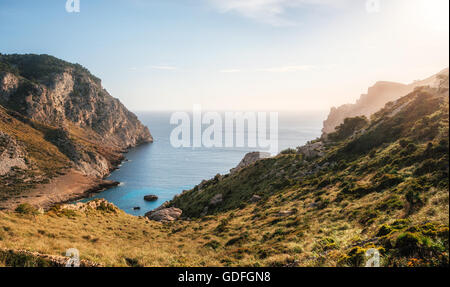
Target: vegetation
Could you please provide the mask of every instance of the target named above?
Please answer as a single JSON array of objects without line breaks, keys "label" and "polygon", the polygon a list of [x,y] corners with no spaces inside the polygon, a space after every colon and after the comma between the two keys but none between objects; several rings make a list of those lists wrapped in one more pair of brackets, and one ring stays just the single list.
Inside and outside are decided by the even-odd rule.
[{"label": "vegetation", "polygon": [[[382,266],[448,266],[449,262],[449,131],[449,106],[448,89],[421,88],[394,103],[389,104],[370,119],[358,118],[346,120],[329,139],[322,139],[324,156],[307,159],[293,150],[288,150],[275,157],[261,160],[232,174],[217,176],[174,198],[168,205],[183,209],[183,220],[167,223],[160,223],[126,214],[109,204],[100,204],[96,209],[72,210],[56,207],[43,214],[35,214],[30,206],[23,206],[16,211],[0,212],[0,249],[34,251],[42,254],[63,255],[68,248],[78,248],[81,258],[107,266],[365,266],[367,249],[375,248],[380,251]],[[66,157],[46,141],[41,141],[46,133],[43,127],[30,130],[18,122],[13,132],[17,138],[36,149],[30,155],[45,171],[45,162],[39,163],[40,153],[47,152],[60,157],[62,167]],[[0,265],[46,265],[35,257],[5,256],[0,251]],[[84,136],[74,129],[71,134],[76,140],[85,141]],[[23,134],[29,132],[33,140],[27,140]],[[223,198],[220,202],[211,203],[213,198]]]},{"label": "vegetation", "polygon": [[40,55],[28,54],[24,55],[14,54],[4,55],[0,54],[0,71],[10,72],[16,75],[19,75],[32,81],[44,83],[51,77],[52,77],[56,74],[62,73],[67,70],[73,70],[77,76],[81,76],[86,75],[98,83],[100,83],[100,79],[91,74],[86,68],[78,64],[74,64],[64,61],[52,56],[44,54]]},{"label": "vegetation", "polygon": [[[233,212],[233,218],[227,222],[227,231],[235,236],[247,232],[246,241],[240,240],[239,248],[247,250],[247,255],[251,257],[261,250],[265,250],[263,264],[270,265],[267,259],[278,261],[283,258],[288,262],[296,261],[301,266],[362,266],[366,249],[378,248],[382,254],[384,266],[411,266],[448,265],[448,207],[449,203],[448,182],[449,175],[448,110],[448,89],[438,91],[430,88],[421,88],[396,102],[389,104],[369,121],[362,117],[348,119],[325,141],[325,156],[315,159],[304,159],[292,149],[284,151],[274,158],[261,160],[237,173],[204,183],[172,200],[171,205],[182,209],[186,218],[200,218],[206,214],[220,217],[225,213]],[[218,194],[222,194],[224,202],[212,206],[209,201]],[[253,204],[251,199],[254,194],[260,196],[261,200]],[[291,252],[285,247],[294,245],[299,252]],[[426,224],[434,233],[421,232]],[[225,248],[228,241],[220,242]],[[237,231],[233,233],[233,222]]]}]

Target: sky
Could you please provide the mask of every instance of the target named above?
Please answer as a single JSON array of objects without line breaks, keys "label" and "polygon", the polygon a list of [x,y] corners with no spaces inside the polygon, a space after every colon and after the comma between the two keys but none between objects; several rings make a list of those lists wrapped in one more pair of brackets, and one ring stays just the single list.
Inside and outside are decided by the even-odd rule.
[{"label": "sky", "polygon": [[433,75],[449,65],[449,0],[80,0],[80,11],[71,13],[66,10],[66,0],[0,0],[0,54],[25,53],[48,54],[83,65],[102,80],[103,87],[132,110],[191,110],[194,104],[201,104],[203,109],[224,111],[241,110],[251,111],[316,110],[327,110],[331,107],[353,102],[375,82],[385,80],[407,83]]}]

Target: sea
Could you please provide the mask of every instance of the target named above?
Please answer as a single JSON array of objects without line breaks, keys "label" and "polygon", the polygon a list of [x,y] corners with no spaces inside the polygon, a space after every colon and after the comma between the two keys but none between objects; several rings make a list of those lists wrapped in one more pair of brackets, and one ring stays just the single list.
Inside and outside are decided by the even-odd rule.
[{"label": "sea", "polygon": [[[239,163],[246,153],[254,151],[267,151],[264,149],[248,147],[214,147],[210,148],[204,147],[175,147],[171,144],[170,136],[174,128],[179,125],[169,123],[173,112],[149,111],[147,112],[135,112],[142,123],[148,126],[154,139],[153,143],[142,145],[132,149],[125,155],[127,160],[122,163],[117,170],[113,171],[107,179],[120,182],[120,185],[94,195],[90,198],[82,201],[91,200],[95,198],[104,198],[126,212],[136,216],[143,215],[147,212],[159,206],[166,201],[172,199],[175,195],[192,188],[203,180],[212,178],[217,174],[225,174]],[[329,111],[311,111],[306,112],[278,112],[278,151],[303,145],[307,142],[320,137],[323,123]],[[153,202],[144,201],[144,196],[150,194],[158,196],[158,200]],[[269,116],[267,116],[267,126],[269,126]],[[203,130],[209,126],[203,125]],[[189,137],[193,138],[193,131]],[[137,206],[141,209],[133,209]]]}]

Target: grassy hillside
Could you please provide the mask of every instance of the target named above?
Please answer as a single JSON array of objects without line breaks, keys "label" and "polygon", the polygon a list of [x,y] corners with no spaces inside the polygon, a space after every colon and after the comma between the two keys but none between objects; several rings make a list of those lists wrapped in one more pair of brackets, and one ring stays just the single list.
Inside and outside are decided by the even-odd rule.
[{"label": "grassy hillside", "polygon": [[0,106],[0,131],[13,137],[26,152],[25,160],[29,168],[27,169],[16,169],[4,175],[0,175],[0,200],[8,198],[12,196],[23,195],[38,184],[46,183],[52,178],[62,173],[61,172],[70,167],[70,162],[68,158],[59,151],[57,147],[45,139],[47,133],[51,132],[52,128],[32,122],[16,114],[12,116],[9,111]]},{"label": "grassy hillside", "polygon": [[[448,208],[449,204],[448,177],[449,168],[448,117],[448,88],[441,89],[421,88],[396,102],[391,103],[374,115],[370,122],[360,118],[346,120],[323,144],[325,156],[307,160],[294,150],[289,150],[274,158],[262,160],[235,174],[215,178],[175,198],[170,205],[182,208],[184,216],[196,218],[206,214],[220,217],[224,211],[239,216],[225,223],[240,221],[245,226],[235,239],[239,246],[253,255],[268,249],[268,253],[280,254],[303,265],[337,265],[359,265],[354,256],[359,256],[371,245],[383,251],[386,265],[431,264],[448,264]],[[220,193],[223,199],[222,203],[211,205],[211,200]],[[296,246],[299,255],[289,254],[287,246]],[[250,204],[253,194],[262,198],[257,204]]]},{"label": "grassy hillside", "polygon": [[[381,253],[383,266],[449,266],[449,208],[449,151],[448,130],[449,105],[448,79],[440,89],[421,88],[394,103],[390,103],[369,120],[364,118],[348,119],[327,139],[319,139],[322,156],[307,157],[300,150],[288,150],[273,158],[263,159],[233,174],[218,176],[176,197],[169,205],[183,209],[183,220],[167,223],[160,223],[129,215],[108,204],[84,211],[67,210],[57,207],[44,214],[39,214],[31,207],[23,206],[15,212],[0,212],[0,250],[16,250],[12,253],[0,252],[0,265],[43,265],[48,264],[32,257],[23,258],[17,250],[35,251],[42,254],[63,255],[67,248],[80,249],[81,258],[106,266],[363,266],[365,250],[376,247]],[[220,194],[222,200],[210,202]]]}]

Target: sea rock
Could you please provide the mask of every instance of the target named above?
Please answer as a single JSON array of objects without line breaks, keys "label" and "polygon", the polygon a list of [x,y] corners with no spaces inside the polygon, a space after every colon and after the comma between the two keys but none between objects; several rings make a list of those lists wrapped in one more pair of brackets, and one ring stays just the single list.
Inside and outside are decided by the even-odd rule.
[{"label": "sea rock", "polygon": [[145,201],[154,201],[158,200],[158,196],[154,195],[145,195],[144,198]]},{"label": "sea rock", "polygon": [[182,214],[182,210],[178,208],[172,207],[168,208],[163,208],[156,211],[152,211],[145,214],[145,216],[151,220],[163,222],[174,221],[180,218]]},{"label": "sea rock", "polygon": [[259,160],[271,157],[270,153],[264,152],[249,152],[251,153],[247,153],[238,165],[234,168],[229,171],[232,173],[234,173],[245,167],[246,167],[255,162]]},{"label": "sea rock", "polygon": [[138,206],[134,207],[133,206],[133,210],[138,210],[142,209]]},{"label": "sea rock", "polygon": [[223,200],[223,196],[222,194],[218,194],[216,195],[211,199],[209,204],[212,205],[216,205],[222,202]]}]

